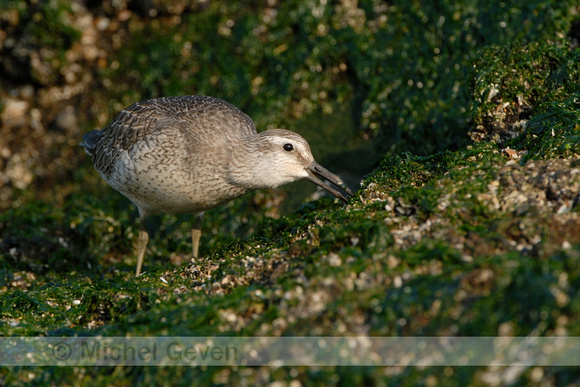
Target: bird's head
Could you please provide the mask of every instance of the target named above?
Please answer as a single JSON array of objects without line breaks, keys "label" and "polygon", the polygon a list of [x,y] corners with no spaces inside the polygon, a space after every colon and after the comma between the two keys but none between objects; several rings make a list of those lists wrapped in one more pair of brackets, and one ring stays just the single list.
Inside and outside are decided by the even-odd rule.
[{"label": "bird's head", "polygon": [[[352,193],[340,178],[317,163],[312,155],[309,145],[305,139],[292,131],[281,129],[272,129],[260,133],[252,139],[250,146],[252,156],[252,176],[245,176],[256,186],[252,188],[272,188],[301,179],[306,178],[324,189],[330,193],[346,202]],[[325,179],[337,186],[340,190],[334,188],[321,179]]]}]

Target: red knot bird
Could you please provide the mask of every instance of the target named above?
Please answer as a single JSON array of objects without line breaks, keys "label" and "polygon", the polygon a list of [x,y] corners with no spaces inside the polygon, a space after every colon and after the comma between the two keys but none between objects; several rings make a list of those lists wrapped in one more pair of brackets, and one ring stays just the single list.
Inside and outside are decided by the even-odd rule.
[{"label": "red knot bird", "polygon": [[[193,257],[197,257],[201,232],[201,222],[204,211],[216,207],[253,190],[275,187],[305,178],[346,202],[352,193],[340,178],[317,163],[313,158],[307,140],[290,130],[274,129],[258,133],[251,118],[231,104],[216,98],[205,96],[180,96],[159,98],[136,103],[125,109],[103,130],[93,130],[83,135],[82,146],[93,159],[94,167],[108,184],[128,198],[137,206],[140,216],[140,227],[138,239],[136,277],[140,274],[149,238],[145,225],[146,216],[155,213],[190,213],[198,215],[191,230]],[[338,189],[331,186],[322,179],[334,184]]]}]

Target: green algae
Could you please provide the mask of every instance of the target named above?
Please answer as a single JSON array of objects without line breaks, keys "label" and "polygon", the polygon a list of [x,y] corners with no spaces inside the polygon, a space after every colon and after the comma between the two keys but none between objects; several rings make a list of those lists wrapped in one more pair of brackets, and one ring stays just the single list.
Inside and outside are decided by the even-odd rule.
[{"label": "green algae", "polygon": [[580,153],[580,89],[571,95],[571,97],[558,101],[551,102],[541,106],[539,114],[535,116],[529,121],[522,139],[519,144],[520,148],[529,151],[522,160],[562,157],[569,157]]},{"label": "green algae", "polygon": [[[120,72],[102,71],[114,80],[115,90],[125,102],[168,93],[206,92],[214,87],[222,96],[256,114],[263,127],[278,116],[287,102],[305,97],[317,102],[315,109],[337,109],[332,104],[354,101],[351,113],[361,120],[360,127],[375,133],[381,130],[407,151],[382,157],[375,170],[363,179],[361,187],[346,206],[331,198],[305,202],[299,210],[279,218],[266,215],[278,194],[271,192],[254,194],[207,213],[202,237],[202,258],[189,262],[189,216],[154,217],[145,275],[134,279],[133,243],[138,229],[137,210],[118,194],[88,177],[86,187],[66,196],[65,206],[23,192],[18,205],[0,215],[0,335],[94,336],[328,335],[419,336],[580,335],[580,243],[576,183],[571,171],[578,168],[578,49],[568,49],[564,44],[504,44],[513,37],[524,40],[542,39],[552,30],[565,31],[570,15],[546,22],[545,14],[556,15],[565,2],[533,2],[520,12],[509,2],[498,8],[487,6],[477,18],[475,8],[434,10],[432,5],[407,2],[412,12],[398,15],[396,7],[385,13],[409,28],[356,31],[356,26],[343,27],[337,16],[326,10],[323,15],[355,54],[380,38],[407,35],[441,17],[437,12],[460,11],[458,20],[447,16],[441,28],[444,34],[427,27],[426,45],[415,48],[430,55],[440,38],[457,36],[445,66],[452,68],[441,84],[440,67],[407,58],[390,65],[404,70],[395,73],[386,70],[386,58],[373,51],[349,63],[353,73],[332,76],[331,66],[339,64],[346,52],[325,56],[333,48],[331,32],[277,53],[261,50],[247,37],[258,17],[246,9],[211,6],[206,24],[203,12],[183,16],[192,24],[175,27],[169,32],[134,24],[135,45],[128,50],[127,62],[137,70],[126,77],[143,83],[143,89],[128,90]],[[442,367],[394,370],[379,367],[142,368],[142,367],[0,368],[1,381],[10,384],[253,384],[294,379],[305,385],[397,383],[402,385],[455,381],[456,384],[482,384],[481,368]],[[521,95],[531,106],[517,113],[521,134],[500,144],[488,141],[467,145],[453,137],[481,125],[494,130],[493,121],[485,121],[505,101],[516,103]],[[317,31],[320,20],[312,16],[314,3],[307,1],[272,29],[274,42],[283,44],[291,32],[308,37]],[[217,66],[188,73],[174,37],[195,37],[195,51]],[[504,31],[490,21],[500,14],[519,29],[508,30],[504,40],[474,54],[489,27],[498,35]],[[230,36],[217,53],[200,36],[236,17]],[[542,368],[544,377],[566,384],[578,379],[578,371],[570,368]],[[307,90],[294,89],[292,74],[301,73],[299,80],[315,85],[321,79],[303,69],[320,63],[323,69],[321,85]],[[453,87],[468,71],[463,65],[475,58],[471,95],[463,82],[458,92]],[[471,22],[483,24],[480,36],[472,30],[451,28],[472,11]],[[404,82],[409,74],[430,73],[422,89]],[[237,92],[251,88],[258,75],[264,79],[257,96]],[[241,66],[234,69],[223,64],[241,62],[264,67],[266,74]],[[279,64],[290,72],[276,82],[269,72]],[[372,105],[391,100],[400,108],[386,111]],[[375,15],[374,2],[360,2],[367,17]],[[330,86],[345,76],[360,80],[350,85]],[[522,385],[536,380],[530,368],[519,379]],[[501,82],[500,92],[488,101],[490,84]],[[327,101],[308,93],[326,91],[333,97]],[[522,156],[514,160],[503,151],[506,145]],[[240,41],[248,53],[232,55]],[[379,93],[386,85],[395,85],[386,97]],[[145,57],[144,50],[170,54]],[[393,42],[399,53],[409,42]],[[460,50],[465,45],[474,49],[468,54]],[[219,75],[219,82],[211,84],[211,75]],[[89,172],[77,174],[76,179],[86,179]],[[290,114],[282,122],[296,123]]]}]

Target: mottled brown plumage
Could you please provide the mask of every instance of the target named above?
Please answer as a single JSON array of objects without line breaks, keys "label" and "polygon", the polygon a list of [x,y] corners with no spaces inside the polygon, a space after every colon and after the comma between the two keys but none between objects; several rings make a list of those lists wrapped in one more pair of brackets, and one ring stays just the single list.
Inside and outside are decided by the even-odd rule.
[{"label": "mottled brown plumage", "polygon": [[[199,215],[192,231],[194,257],[198,254],[201,220],[204,211],[218,206],[255,189],[274,187],[303,178],[307,178],[336,196],[346,201],[350,191],[339,178],[315,162],[308,144],[301,136],[288,130],[278,129],[257,133],[252,119],[232,105],[219,99],[203,96],[184,96],[160,98],[137,103],[125,109],[102,131],[94,130],[84,135],[82,144],[93,159],[94,165],[105,181],[132,201],[139,209],[141,219],[136,276],[139,275],[148,240],[145,224],[146,216],[153,213],[193,213]],[[347,192],[342,194],[315,176],[324,177]]]}]

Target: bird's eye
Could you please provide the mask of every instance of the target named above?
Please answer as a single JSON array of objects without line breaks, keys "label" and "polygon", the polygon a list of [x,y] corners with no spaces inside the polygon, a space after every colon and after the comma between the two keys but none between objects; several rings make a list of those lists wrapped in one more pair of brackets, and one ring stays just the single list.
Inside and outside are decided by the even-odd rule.
[{"label": "bird's eye", "polygon": [[288,152],[293,151],[294,149],[293,145],[289,143],[283,145],[283,149]]}]

